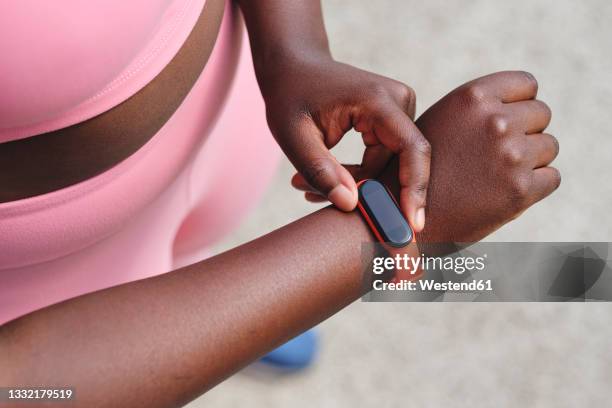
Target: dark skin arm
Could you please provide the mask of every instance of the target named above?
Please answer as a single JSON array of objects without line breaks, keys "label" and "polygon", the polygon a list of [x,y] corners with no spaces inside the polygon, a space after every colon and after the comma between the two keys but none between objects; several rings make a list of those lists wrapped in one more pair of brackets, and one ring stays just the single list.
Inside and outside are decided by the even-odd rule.
[{"label": "dark skin arm", "polygon": [[319,1],[257,0],[238,0],[248,29],[257,78],[266,103],[268,123],[278,143],[299,172],[322,194],[339,208],[347,211],[355,208],[357,199],[356,185],[353,177],[329,152],[352,127],[361,132],[366,146],[361,165],[357,167],[361,177],[375,177],[381,174],[394,154],[399,157],[398,179],[400,186],[399,202],[406,217],[416,231],[421,231],[425,222],[425,207],[430,168],[430,145],[413,122],[416,99],[413,90],[400,82],[335,61],[330,54]]},{"label": "dark skin arm", "polygon": [[[6,386],[49,385],[58,384],[74,386],[78,397],[74,406],[91,407],[169,407],[182,405],[289,338],[335,313],[362,295],[361,244],[373,240],[369,230],[356,213],[344,213],[330,206],[256,240],[213,258],[167,274],[79,297],[30,314],[0,327],[0,384]],[[558,187],[558,172],[547,165],[556,155],[557,147],[552,139],[528,131],[545,127],[550,117],[548,109],[534,109],[528,114],[521,108],[535,96],[534,82],[523,73],[501,73],[472,82],[451,93],[428,110],[418,122],[426,135],[431,135],[434,147],[443,142],[457,149],[469,140],[476,146],[487,146],[480,150],[469,148],[460,157],[451,149],[434,150],[433,183],[441,187],[432,190],[429,223],[418,239],[423,243],[431,242],[479,240]],[[391,167],[382,177],[392,190],[398,191],[396,170]],[[518,88],[521,106],[501,101]],[[492,125],[504,114],[506,132],[493,131]],[[469,207],[476,207],[451,221],[446,214]],[[480,185],[481,200],[475,200],[471,187]],[[500,162],[502,157],[513,157],[517,160]],[[464,118],[461,127],[456,126],[458,116]],[[533,182],[522,184],[527,176]]]},{"label": "dark skin arm", "polygon": [[[559,186],[561,179],[559,171],[549,165],[558,154],[559,146],[555,137],[544,132],[551,119],[551,111],[545,103],[536,99],[539,84],[531,74],[520,71],[507,71],[493,74],[469,82],[454,90],[431,107],[419,117],[417,124],[430,142],[433,150],[430,192],[427,203],[428,215],[436,217],[419,236],[421,242],[475,242],[499,228],[509,220],[518,217],[524,210],[552,192]],[[295,177],[293,183],[295,187],[313,196],[312,201],[325,200],[301,177]],[[361,179],[358,169],[348,166],[348,170],[354,174],[357,180]],[[392,187],[397,185],[390,182],[391,169],[382,176]]]},{"label": "dark skin arm", "polygon": [[74,299],[31,314],[6,325],[0,331],[0,385],[68,384],[75,387],[79,406],[129,407],[162,407],[181,406],[261,355],[348,305],[360,296],[360,244],[371,239],[369,231],[357,214],[326,208],[252,242],[203,262],[157,277],[113,288]]}]

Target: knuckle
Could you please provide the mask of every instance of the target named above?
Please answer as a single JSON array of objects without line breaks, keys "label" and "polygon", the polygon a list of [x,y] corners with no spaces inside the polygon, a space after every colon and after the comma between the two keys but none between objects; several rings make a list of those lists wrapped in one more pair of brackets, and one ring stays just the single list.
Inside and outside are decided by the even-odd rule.
[{"label": "knuckle", "polygon": [[509,120],[505,115],[501,114],[493,114],[488,117],[487,122],[487,130],[492,134],[500,136],[503,136],[507,134],[509,127]]},{"label": "knuckle", "polygon": [[530,189],[531,184],[529,180],[525,177],[516,177],[509,183],[509,187],[508,196],[510,204],[511,209],[515,211],[519,211],[523,209],[525,205]]},{"label": "knuckle", "polygon": [[423,181],[418,181],[415,185],[413,189],[413,193],[415,193],[419,199],[421,204],[425,202],[425,198],[428,187],[427,183]]},{"label": "knuckle", "polygon": [[372,106],[374,109],[371,116],[371,120],[375,127],[380,127],[384,129],[388,129],[394,133],[398,133],[401,128],[400,124],[397,119],[397,118],[390,114],[390,110],[388,105],[387,105],[386,101],[373,101]]},{"label": "knuckle", "polygon": [[412,150],[422,155],[427,156],[431,156],[432,149],[430,144],[423,136],[412,134],[410,134],[405,137],[402,137],[399,141],[399,147],[398,145],[400,151],[408,151]]},{"label": "knuckle", "polygon": [[328,173],[330,169],[330,165],[329,160],[325,159],[315,159],[312,160],[302,168],[302,173],[305,178],[310,184],[316,188],[322,188],[326,179]]},{"label": "knuckle", "polygon": [[308,123],[311,122],[313,118],[309,110],[306,109],[302,107],[298,108],[297,108],[292,120],[292,124],[295,128]]},{"label": "knuckle", "polygon": [[431,145],[425,138],[421,137],[415,137],[416,140],[414,144],[414,149],[415,147],[416,151],[423,155],[430,157],[432,153],[432,149]]},{"label": "knuckle", "polygon": [[416,94],[414,90],[409,86],[401,82],[396,82],[395,85],[396,90],[395,91],[398,95],[399,98],[404,104],[409,105],[416,103]]},{"label": "knuckle", "polygon": [[485,100],[487,95],[483,86],[477,83],[470,83],[463,88],[462,93],[463,95],[468,101],[473,103],[478,102]]},{"label": "knuckle", "polygon": [[524,153],[522,149],[516,146],[507,146],[504,150],[502,156],[505,164],[511,167],[514,167],[519,165],[523,162],[524,158]]}]

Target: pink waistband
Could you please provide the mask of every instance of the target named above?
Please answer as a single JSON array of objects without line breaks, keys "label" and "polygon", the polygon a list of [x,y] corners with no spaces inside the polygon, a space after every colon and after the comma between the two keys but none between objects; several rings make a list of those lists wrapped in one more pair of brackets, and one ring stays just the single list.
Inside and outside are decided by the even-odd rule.
[{"label": "pink waistband", "polygon": [[[186,99],[192,101],[186,106],[182,106],[152,139],[133,155],[108,171],[84,182],[41,196],[0,204],[0,270],[33,264],[60,257],[88,246],[112,234],[128,220],[156,197],[180,172],[186,165],[211,128],[222,106],[234,73],[229,67],[234,67],[239,54],[241,35],[241,26],[228,1],[217,41],[207,64],[196,84]],[[138,88],[128,83],[132,80],[124,82],[121,92],[127,94],[127,90]]]},{"label": "pink waistband", "polygon": [[46,0],[21,0],[0,3],[0,139],[0,143],[20,139],[70,126],[100,114],[121,103],[144,87],[169,63],[185,41],[201,13],[205,0],[158,0],[96,1],[64,0],[60,3]]}]

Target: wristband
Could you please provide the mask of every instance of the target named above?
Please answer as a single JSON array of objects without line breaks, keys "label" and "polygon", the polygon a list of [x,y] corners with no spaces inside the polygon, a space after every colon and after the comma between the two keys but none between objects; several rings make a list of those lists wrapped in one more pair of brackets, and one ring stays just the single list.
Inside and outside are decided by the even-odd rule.
[{"label": "wristband", "polygon": [[382,243],[397,248],[405,247],[413,241],[414,234],[412,229],[402,214],[397,202],[385,186],[376,180],[368,179],[360,181],[357,185],[358,191],[358,208],[363,217],[376,237]]}]

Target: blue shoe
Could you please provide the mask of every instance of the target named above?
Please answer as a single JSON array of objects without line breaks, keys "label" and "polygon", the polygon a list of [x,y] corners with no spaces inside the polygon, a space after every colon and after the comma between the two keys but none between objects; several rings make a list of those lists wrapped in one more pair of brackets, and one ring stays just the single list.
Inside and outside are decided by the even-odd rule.
[{"label": "blue shoe", "polygon": [[318,350],[318,336],[314,329],[312,329],[296,337],[269,353],[261,359],[262,362],[284,369],[293,371],[302,369],[307,367],[313,362]]}]

